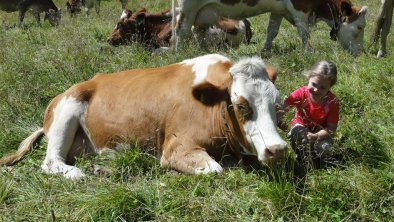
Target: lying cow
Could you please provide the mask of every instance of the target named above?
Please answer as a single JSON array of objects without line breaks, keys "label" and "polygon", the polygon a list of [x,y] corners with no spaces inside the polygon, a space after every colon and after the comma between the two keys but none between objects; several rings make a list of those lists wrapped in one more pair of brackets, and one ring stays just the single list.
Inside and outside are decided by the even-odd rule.
[{"label": "lying cow", "polygon": [[377,54],[377,57],[384,57],[387,53],[387,45],[386,47],[387,38],[388,34],[389,34],[392,21],[393,10],[394,6],[394,0],[382,0],[382,3],[376,20],[375,29],[373,33],[372,40],[375,44],[379,39],[380,36],[380,46],[379,50]]},{"label": "lying cow", "polygon": [[41,26],[40,17],[40,12],[45,12],[44,20],[48,20],[52,26],[57,26],[61,18],[61,11],[55,5],[52,0],[0,0],[0,10],[8,12],[12,12],[19,11],[19,19],[18,26],[20,27],[23,22],[25,14],[28,10],[31,10],[39,26]]},{"label": "lying cow", "polygon": [[365,15],[368,7],[364,6],[360,9],[352,6],[350,0],[246,0],[235,0],[231,1],[217,0],[180,0],[181,14],[176,30],[177,42],[180,36],[187,36],[191,29],[192,25],[210,25],[215,24],[220,16],[224,16],[235,19],[242,19],[269,12],[271,13],[267,30],[267,36],[263,50],[271,50],[273,39],[277,36],[281,22],[284,18],[292,24],[297,27],[304,46],[307,51],[312,51],[309,41],[309,26],[321,20],[325,21],[332,29],[330,35],[333,40],[338,39],[342,46],[352,54],[356,55],[362,52],[363,48],[363,40],[365,24]]},{"label": "lying cow", "polygon": [[[143,7],[136,12],[133,12],[127,9],[123,11],[122,15],[118,23],[108,39],[107,40],[111,45],[115,46],[136,41],[143,43],[145,47],[151,50],[169,46],[172,32],[171,22],[173,13],[168,10],[161,13],[152,14],[147,12]],[[234,47],[238,46],[243,41],[249,43],[252,36],[252,33],[249,20],[240,21],[221,17],[218,22],[207,31],[206,38],[211,38],[215,40],[220,40],[217,44],[226,43]]]},{"label": "lying cow", "polygon": [[267,68],[259,57],[245,58],[233,64],[228,58],[217,54],[210,54],[159,68],[129,70],[111,74],[99,74],[90,80],[75,85],[52,100],[45,113],[43,128],[37,130],[22,142],[17,152],[0,159],[0,165],[10,165],[21,159],[33,146],[44,133],[48,139],[48,146],[45,159],[41,167],[46,173],[59,173],[68,178],[78,178],[86,176],[79,168],[71,165],[79,154],[91,152],[96,153],[106,149],[116,149],[117,145],[136,140],[149,147],[155,147],[161,157],[160,162],[162,167],[190,174],[220,173],[224,170],[218,162],[225,156],[231,156],[242,161],[243,154],[256,156],[264,165],[284,161],[288,147],[277,131],[275,105],[279,100],[279,92],[269,78],[274,79],[276,74],[272,68]]}]

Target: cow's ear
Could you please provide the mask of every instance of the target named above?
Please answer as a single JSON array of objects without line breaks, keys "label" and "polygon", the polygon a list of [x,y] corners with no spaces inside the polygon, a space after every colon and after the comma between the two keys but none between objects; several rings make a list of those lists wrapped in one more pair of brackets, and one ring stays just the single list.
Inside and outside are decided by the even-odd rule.
[{"label": "cow's ear", "polygon": [[270,66],[266,66],[266,70],[268,75],[268,79],[269,78],[271,82],[275,83],[277,76],[277,71],[274,67]]},{"label": "cow's ear", "polygon": [[345,16],[349,16],[353,14],[353,11],[351,3],[347,1],[342,1],[341,4],[341,14]]},{"label": "cow's ear", "polygon": [[137,15],[136,20],[137,27],[140,31],[144,31],[143,30],[145,27],[145,19],[146,17],[145,13],[140,13],[142,14]]},{"label": "cow's ear", "polygon": [[132,11],[129,9],[124,9],[124,13],[126,16],[126,18],[128,18],[132,16]]},{"label": "cow's ear", "polygon": [[194,98],[206,105],[213,105],[223,100],[226,90],[218,88],[218,87],[208,82],[205,82],[192,87],[192,94]]}]

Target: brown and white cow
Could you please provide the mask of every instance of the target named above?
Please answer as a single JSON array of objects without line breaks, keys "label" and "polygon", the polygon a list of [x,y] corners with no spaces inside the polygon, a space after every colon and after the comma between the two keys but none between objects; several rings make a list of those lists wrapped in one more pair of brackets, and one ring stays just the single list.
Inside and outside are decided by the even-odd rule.
[{"label": "brown and white cow", "polygon": [[270,12],[269,24],[267,30],[267,35],[263,50],[271,50],[273,39],[277,36],[281,22],[284,18],[292,24],[297,27],[299,33],[305,49],[311,51],[312,49],[309,43],[309,26],[310,26],[321,20],[326,22],[332,29],[330,35],[333,40],[338,39],[342,46],[352,54],[356,55],[362,52],[363,48],[363,41],[365,22],[365,15],[367,11],[367,7],[357,8],[352,6],[351,0],[252,0],[180,0],[181,15],[177,27],[175,44],[178,45],[179,37],[186,36],[190,31],[192,25],[210,25],[215,24],[219,16],[223,16],[235,19],[242,19]]},{"label": "brown and white cow", "polygon": [[380,45],[379,50],[377,54],[377,57],[384,57],[387,53],[387,37],[390,31],[392,20],[394,5],[394,0],[382,0],[381,2],[381,6],[379,10],[378,16],[376,20],[375,27],[372,38],[372,40],[375,44],[380,38]]},{"label": "brown and white cow", "polygon": [[287,151],[287,145],[277,132],[275,105],[279,100],[279,93],[271,80],[276,74],[272,68],[267,68],[263,61],[257,57],[244,58],[233,64],[227,57],[216,54],[210,54],[158,68],[140,69],[124,71],[112,74],[99,74],[90,80],[75,85],[53,99],[45,112],[43,127],[24,140],[16,153],[0,158],[0,165],[10,165],[21,159],[45,133],[48,140],[48,146],[45,159],[41,167],[46,173],[59,173],[68,178],[77,178],[84,177],[84,173],[78,168],[69,164],[74,162],[74,157],[84,152],[98,153],[104,149],[116,149],[117,145],[136,140],[149,147],[155,147],[160,156],[161,166],[190,174],[219,173],[224,170],[218,162],[225,156],[231,156],[241,161],[243,154],[254,155],[264,164],[278,163],[285,159]]},{"label": "brown and white cow", "polygon": [[[172,33],[172,27],[171,22],[174,14],[169,10],[159,13],[148,13],[143,7],[134,13],[129,9],[124,10],[115,28],[107,40],[111,45],[116,46],[122,44],[130,43],[135,41],[143,43],[147,49],[153,50],[170,46],[170,41]],[[236,48],[242,42],[250,43],[252,32],[249,21],[245,19],[241,21],[220,17],[217,23],[204,32],[204,37],[212,43],[217,44],[226,44]],[[178,9],[175,13],[179,13]]]},{"label": "brown and white cow", "polygon": [[45,12],[44,20],[49,20],[50,24],[54,26],[58,25],[61,18],[61,10],[54,4],[52,0],[0,0],[0,10],[8,12],[12,12],[19,11],[19,19],[18,26],[21,26],[23,22],[25,14],[28,10],[31,10],[39,26],[41,26],[40,17],[40,12]]}]

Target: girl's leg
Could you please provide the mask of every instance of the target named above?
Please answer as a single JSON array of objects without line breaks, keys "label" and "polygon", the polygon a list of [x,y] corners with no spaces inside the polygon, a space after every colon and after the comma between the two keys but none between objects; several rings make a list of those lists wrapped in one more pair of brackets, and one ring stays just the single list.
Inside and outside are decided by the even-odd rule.
[{"label": "girl's leg", "polygon": [[302,162],[305,158],[309,147],[307,143],[307,139],[306,137],[307,129],[303,126],[298,124],[294,126],[293,126],[289,133],[288,132],[287,138],[291,141],[291,145],[296,154],[296,158],[298,162]]}]

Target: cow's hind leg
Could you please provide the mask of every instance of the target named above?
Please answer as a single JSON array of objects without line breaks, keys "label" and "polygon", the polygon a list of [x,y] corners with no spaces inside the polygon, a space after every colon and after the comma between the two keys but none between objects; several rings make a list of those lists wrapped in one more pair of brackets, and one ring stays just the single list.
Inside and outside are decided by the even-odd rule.
[{"label": "cow's hind leg", "polygon": [[163,153],[161,159],[161,167],[173,169],[184,173],[193,174],[219,173],[223,172],[223,168],[211,157],[207,153],[204,148],[196,146],[188,146],[187,143],[180,143],[177,141],[182,141],[176,138],[176,136],[172,136],[169,140],[165,141],[163,148]]},{"label": "cow's hind leg", "polygon": [[94,4],[95,10],[97,15],[100,15],[100,0],[94,0]]},{"label": "cow's hind leg", "polygon": [[388,10],[388,12],[384,14],[387,15],[383,18],[383,24],[381,28],[381,32],[380,47],[378,52],[377,57],[382,57],[386,56],[387,52],[387,48],[386,44],[387,40],[387,37],[389,33],[391,24],[392,23],[393,5],[393,0],[390,4],[390,1],[385,1],[388,2],[386,5],[382,5],[382,7],[384,6],[386,7],[382,10]]},{"label": "cow's hind leg", "polygon": [[72,146],[79,143],[75,141],[77,131],[78,132],[83,114],[86,108],[85,104],[73,98],[63,98],[53,110],[53,120],[47,134],[48,142],[48,146],[45,160],[41,166],[44,171],[48,173],[59,173],[68,178],[80,178],[86,175],[78,168],[74,166],[68,165],[66,163],[67,158],[70,158],[69,153],[73,150]]},{"label": "cow's hind leg", "polygon": [[266,42],[265,42],[263,50],[265,51],[269,51],[271,49],[273,40],[277,35],[279,31],[280,25],[283,19],[283,16],[271,13],[269,20],[269,24],[267,28],[267,35]]}]

